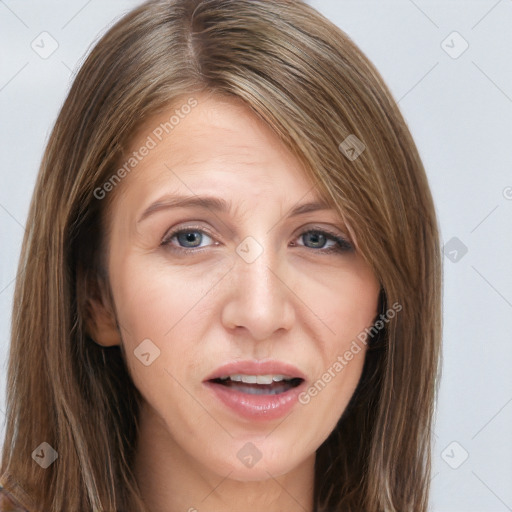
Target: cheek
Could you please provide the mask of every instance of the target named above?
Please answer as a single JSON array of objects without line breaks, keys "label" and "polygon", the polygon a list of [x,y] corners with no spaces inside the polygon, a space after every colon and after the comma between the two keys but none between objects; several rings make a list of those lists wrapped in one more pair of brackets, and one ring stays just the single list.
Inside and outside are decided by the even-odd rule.
[{"label": "cheek", "polygon": [[164,259],[156,264],[148,264],[144,255],[136,255],[124,260],[116,269],[112,276],[113,288],[116,292],[114,297],[118,315],[125,329],[123,340],[126,345],[134,346],[146,338],[158,340],[164,343],[166,339],[174,338],[176,332],[194,325],[208,301],[205,299],[222,275],[224,266],[220,265],[214,271],[200,272],[166,264]]},{"label": "cheek", "polygon": [[171,374],[180,380],[188,375],[193,375],[199,361],[204,360],[204,349],[201,344],[203,338],[201,334],[209,321],[210,293],[225,271],[221,264],[211,272],[195,273],[182,268],[172,268],[168,265],[148,265],[142,257],[126,258],[111,275],[114,292],[114,298],[129,370],[136,385],[144,395],[159,389],[169,389],[169,384],[172,379]]},{"label": "cheek", "polygon": [[304,428],[316,433],[313,439],[326,438],[335,427],[353,395],[362,374],[367,348],[365,329],[371,326],[377,314],[380,285],[368,268],[362,266],[355,271],[330,275],[328,279],[323,280],[321,288],[317,287],[313,298],[319,315],[323,319],[329,333],[322,341],[320,349],[322,364],[318,370],[315,378],[298,400],[304,408],[307,424]]},{"label": "cheek", "polygon": [[325,276],[321,280],[315,277],[315,283],[312,282],[310,288],[315,290],[312,301],[318,314],[324,321],[326,329],[330,334],[326,339],[327,346],[326,350],[330,352],[342,349],[345,343],[355,338],[367,327],[371,325],[377,314],[380,285],[368,267],[358,264],[349,269],[344,269],[339,272],[332,272]]},{"label": "cheek", "polygon": [[[195,374],[197,362],[201,360],[201,345],[190,340],[197,341],[201,337],[193,333],[205,323],[199,319],[205,314],[204,307],[207,301],[202,301],[211,285],[210,279],[195,279],[188,273],[141,264],[127,260],[117,269],[115,298],[128,370],[136,387],[150,406],[155,410],[158,416],[164,416],[174,432],[190,432],[194,422],[200,425],[206,422],[204,410],[191,401],[188,392],[189,386],[186,381],[189,376]],[[181,418],[190,419],[190,423],[181,424]],[[165,413],[169,410],[175,411],[171,416]]]},{"label": "cheek", "polygon": [[327,347],[324,353],[323,368],[308,385],[306,389],[299,395],[299,404],[303,409],[301,417],[305,420],[301,430],[309,432],[308,449],[314,450],[319,446],[318,440],[324,441],[335,428],[352,397],[360,380],[365,360],[367,346],[350,337],[341,339]]}]

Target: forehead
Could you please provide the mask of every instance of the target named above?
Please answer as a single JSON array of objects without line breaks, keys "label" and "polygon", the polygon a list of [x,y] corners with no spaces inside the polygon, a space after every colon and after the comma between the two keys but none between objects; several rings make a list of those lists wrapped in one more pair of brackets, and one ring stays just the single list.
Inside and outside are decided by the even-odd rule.
[{"label": "forehead", "polygon": [[[201,194],[213,189],[219,192],[236,195],[248,190],[255,194],[266,194],[268,200],[279,193],[296,201],[307,192],[315,199],[316,194],[302,164],[281,141],[276,134],[241,101],[198,95],[196,107],[175,114],[180,109],[179,101],[167,110],[148,120],[138,131],[120,165],[131,168],[121,184],[124,189],[122,196],[135,194],[141,201],[144,197],[158,194],[164,186],[192,194]],[[181,104],[186,104],[186,97]]]}]

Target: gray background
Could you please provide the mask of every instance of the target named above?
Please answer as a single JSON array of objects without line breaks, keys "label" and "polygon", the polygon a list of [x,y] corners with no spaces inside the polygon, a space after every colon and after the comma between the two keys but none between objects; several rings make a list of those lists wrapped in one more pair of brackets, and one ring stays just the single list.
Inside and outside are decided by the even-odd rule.
[{"label": "gray background", "polygon": [[[512,512],[512,346],[510,332],[512,316],[512,181],[511,162],[512,110],[512,0],[445,1],[311,0],[312,4],[345,31],[375,64],[390,87],[410,127],[426,167],[439,214],[443,242],[446,246],[444,296],[444,345],[443,374],[436,420],[431,510],[437,512]],[[2,362],[0,384],[0,420],[3,424],[6,362],[16,267],[30,199],[43,149],[75,70],[93,43],[116,19],[139,2],[131,0],[102,1],[97,0],[43,1],[0,0],[0,159],[0,240],[0,354]],[[50,49],[54,39],[59,47],[44,60],[39,54]]]}]

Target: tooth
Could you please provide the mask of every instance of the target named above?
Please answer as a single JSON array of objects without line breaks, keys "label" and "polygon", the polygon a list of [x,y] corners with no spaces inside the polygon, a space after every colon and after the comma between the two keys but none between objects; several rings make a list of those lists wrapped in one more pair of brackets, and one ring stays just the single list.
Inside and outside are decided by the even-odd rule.
[{"label": "tooth", "polygon": [[283,381],[287,382],[292,380],[294,377],[287,377],[281,374],[274,375],[270,374],[262,375],[251,375],[236,374],[224,377],[220,377],[221,380],[225,380],[229,379],[235,382],[241,382],[249,384],[269,385],[273,382],[279,382]]},{"label": "tooth", "polygon": [[259,384],[268,384],[266,385],[272,384],[273,377],[271,376],[273,375],[258,375],[257,378],[256,383]]}]

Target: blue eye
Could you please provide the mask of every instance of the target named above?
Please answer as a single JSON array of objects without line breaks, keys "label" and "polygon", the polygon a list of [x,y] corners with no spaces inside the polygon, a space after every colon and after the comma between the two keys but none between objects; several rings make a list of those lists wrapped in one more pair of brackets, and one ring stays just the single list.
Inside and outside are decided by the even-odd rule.
[{"label": "blue eye", "polygon": [[[203,233],[198,231],[183,231],[176,234],[178,241],[186,247],[189,248],[194,248],[199,246],[203,238]],[[192,245],[185,245],[190,244]]]},{"label": "blue eye", "polygon": [[304,246],[313,249],[318,249],[325,253],[351,251],[353,248],[351,244],[346,240],[336,235],[320,230],[310,230],[301,234],[300,238],[305,241]]},{"label": "blue eye", "polygon": [[211,239],[204,231],[197,229],[193,229],[190,228],[186,229],[182,229],[171,233],[166,237],[162,243],[162,245],[171,245],[170,243],[173,239],[177,239],[180,245],[179,247],[173,247],[171,248],[179,250],[181,248],[188,252],[187,249],[191,249],[200,248],[201,243],[205,237]]},{"label": "blue eye", "polygon": [[[341,237],[323,230],[317,229],[302,232],[297,239],[304,242],[298,244],[294,242],[292,246],[302,246],[323,254],[349,252],[353,250],[353,246],[348,241]],[[197,252],[209,245],[218,245],[216,242],[205,245],[200,245],[207,239],[214,241],[204,230],[193,228],[184,228],[172,232],[167,235],[161,243],[172,251],[184,254]],[[172,242],[176,240],[178,244]]]}]

